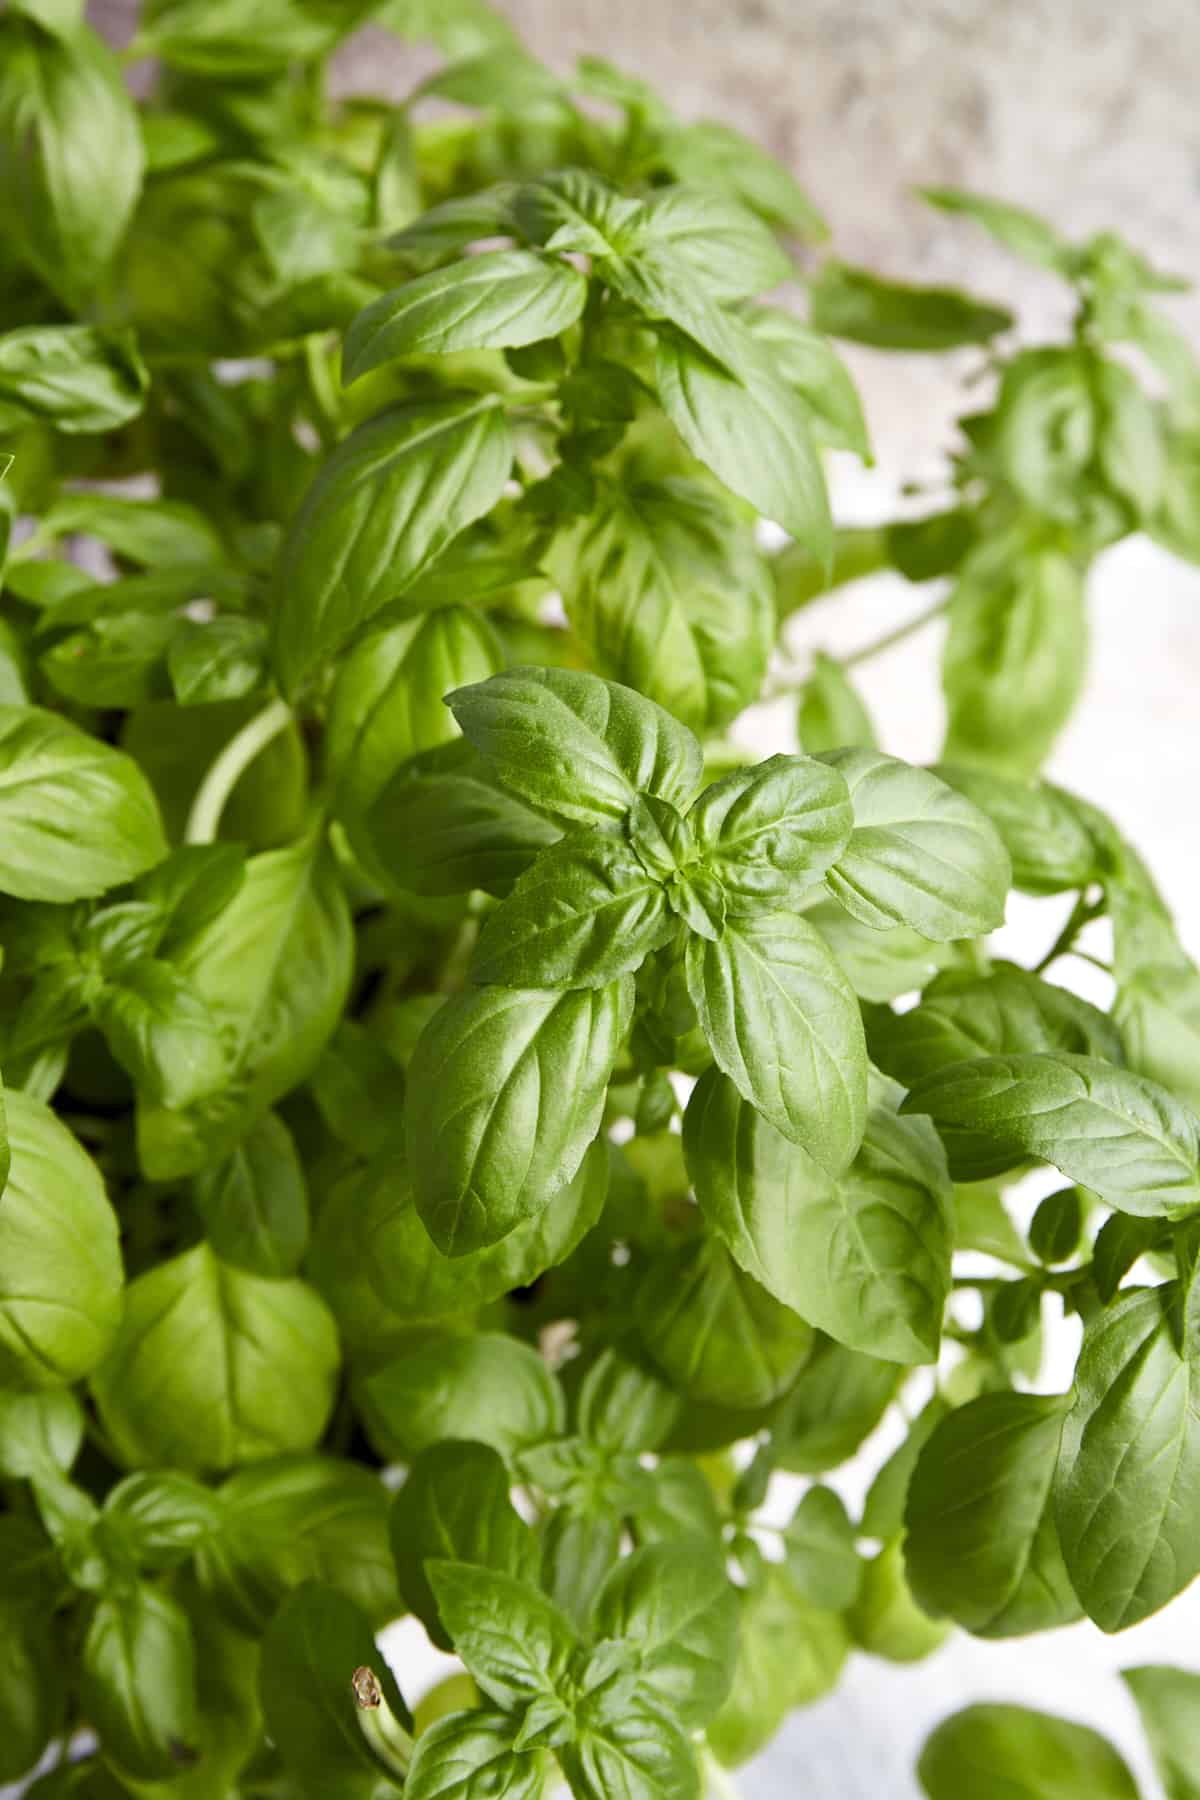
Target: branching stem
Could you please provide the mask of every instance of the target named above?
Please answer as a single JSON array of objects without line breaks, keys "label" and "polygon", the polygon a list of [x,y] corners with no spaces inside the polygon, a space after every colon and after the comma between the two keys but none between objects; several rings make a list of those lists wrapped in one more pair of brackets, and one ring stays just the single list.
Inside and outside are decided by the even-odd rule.
[{"label": "branching stem", "polygon": [[215,841],[222,813],[229,797],[241,776],[266,746],[285,728],[292,716],[290,707],[281,699],[275,699],[236,733],[211,765],[196,795],[185,829],[185,841],[189,844],[205,844]]}]

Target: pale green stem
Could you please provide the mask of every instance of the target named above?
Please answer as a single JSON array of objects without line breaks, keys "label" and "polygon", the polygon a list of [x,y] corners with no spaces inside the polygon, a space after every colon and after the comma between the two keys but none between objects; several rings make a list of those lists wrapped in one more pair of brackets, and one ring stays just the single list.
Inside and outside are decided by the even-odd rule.
[{"label": "pale green stem", "polygon": [[706,1787],[706,1800],[741,1800],[738,1789],[727,1772],[717,1760],[711,1751],[706,1749],[703,1755],[703,1765]]},{"label": "pale green stem", "polygon": [[362,1666],[353,1673],[352,1686],[360,1729],[367,1745],[388,1773],[402,1781],[407,1774],[413,1753],[413,1738],[391,1711],[377,1678],[369,1667]]},{"label": "pale green stem", "polygon": [[221,816],[228,799],[241,776],[266,746],[285,728],[292,716],[290,707],[282,699],[275,699],[249,721],[228,743],[210,767],[196,795],[185,829],[185,843],[206,844],[215,840]]},{"label": "pale green stem", "polygon": [[918,632],[945,612],[951,603],[949,595],[874,641],[840,659],[844,668],[851,668],[871,659]]}]

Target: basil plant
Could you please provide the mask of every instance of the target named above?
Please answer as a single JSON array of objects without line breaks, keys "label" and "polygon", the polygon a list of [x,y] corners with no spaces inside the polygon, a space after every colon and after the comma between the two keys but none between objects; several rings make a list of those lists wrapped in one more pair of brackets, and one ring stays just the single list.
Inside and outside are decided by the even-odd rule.
[{"label": "basil plant", "polygon": [[[5,1086],[0,1236],[0,1775],[42,1800],[483,1800],[697,1800],[835,1682],[852,1649],[904,1663],[933,1653],[954,1628],[995,1639],[1090,1620],[1114,1633],[1162,1608],[1200,1571],[1200,978],[1139,855],[1103,812],[1036,775],[1080,685],[1088,561],[1135,528],[1200,556],[1200,371],[1153,298],[1169,282],[1113,236],[1073,246],[1015,207],[936,193],[1076,289],[1071,342],[1010,351],[1008,314],[960,293],[888,282],[823,256],[824,226],[788,173],[724,125],[679,121],[643,83],[594,58],[553,75],[480,0],[153,0],[119,59],[70,0],[11,0],[0,20],[0,1052]],[[826,656],[795,674],[777,652],[782,621],[825,588],[887,563],[918,583],[949,576],[946,752],[932,769],[886,755],[845,668]],[[832,521],[822,452],[870,454],[857,395],[830,338],[931,353],[975,344],[993,377],[926,518],[864,533]],[[1129,1800],[1133,1778],[1095,1733],[1021,1709],[984,1706],[938,1728],[919,1765],[931,1800],[1029,1795]],[[446,59],[402,104],[328,96],[326,61],[353,27],[436,41]],[[1143,1668],[1128,1678],[1175,1795],[1194,1795],[1200,1676]],[[406,1613],[465,1669],[414,1707],[395,1684],[376,1635]],[[734,724],[771,684],[792,697],[800,750],[754,760]],[[993,949],[1010,890],[1044,900],[1046,953],[1027,969]],[[1104,918],[1112,937],[1107,1010],[1064,985]],[[1069,1392],[1044,1391],[1042,1337],[1078,1318],[1083,1342]],[[859,1451],[877,1471],[863,1506],[846,1509],[835,1472]],[[1061,1172],[1029,1220],[1005,1195],[1033,1167]],[[1129,367],[1129,344],[1167,376],[1165,398]],[[135,103],[122,66],[147,56],[157,71]],[[810,288],[809,310],[760,299],[790,281]]]}]

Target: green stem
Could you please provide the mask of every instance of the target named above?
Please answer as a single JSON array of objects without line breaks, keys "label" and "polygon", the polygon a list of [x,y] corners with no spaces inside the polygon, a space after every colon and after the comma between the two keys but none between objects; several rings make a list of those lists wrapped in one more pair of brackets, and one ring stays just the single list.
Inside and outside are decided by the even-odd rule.
[{"label": "green stem", "polygon": [[951,601],[951,596],[947,596],[876,640],[840,659],[844,668],[854,667],[880,654],[918,632],[947,611]]},{"label": "green stem", "polygon": [[391,1711],[377,1677],[369,1667],[364,1666],[355,1670],[351,1683],[356,1705],[359,1726],[366,1743],[376,1758],[388,1773],[403,1781],[407,1774],[413,1753],[413,1738]]},{"label": "green stem", "polygon": [[1064,926],[1046,954],[1031,972],[1039,976],[1056,960],[1070,951],[1078,934],[1085,924],[1102,912],[1102,902],[1088,902],[1083,891],[1077,894],[1073,908]]},{"label": "green stem", "polygon": [[189,844],[205,844],[215,841],[221,816],[228,799],[241,776],[269,742],[285,728],[292,716],[290,707],[282,699],[275,699],[249,721],[228,743],[210,767],[196,795],[185,829],[185,842]]}]

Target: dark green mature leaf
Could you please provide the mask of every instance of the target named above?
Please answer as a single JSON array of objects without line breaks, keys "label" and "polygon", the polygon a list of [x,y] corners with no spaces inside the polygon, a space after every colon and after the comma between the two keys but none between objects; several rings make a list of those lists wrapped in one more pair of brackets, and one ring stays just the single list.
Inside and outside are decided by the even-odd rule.
[{"label": "dark green mature leaf", "polygon": [[50,713],[31,707],[8,705],[0,708],[0,889],[23,900],[64,901],[93,896],[143,873],[166,853],[166,844],[158,809],[148,783],[133,760]]},{"label": "dark green mature leaf", "polygon": [[503,412],[492,396],[422,401],[391,408],[358,426],[325,462],[286,534],[275,572],[274,656],[281,683],[289,694],[303,686],[324,659],[391,600],[402,594],[466,526],[492,509],[509,474],[513,447]]},{"label": "dark green mature leaf", "polygon": [[100,1600],[89,1623],[83,1647],[82,1704],[106,1754],[121,1770],[138,1779],[170,1777],[188,1759],[195,1722],[195,1672],[194,1647],[188,1619],[179,1604],[159,1588],[141,1582]]},{"label": "dark green mature leaf", "polygon": [[563,535],[551,559],[573,625],[599,670],[634,687],[702,735],[720,729],[759,694],[776,628],[767,571],[745,526],[721,500],[695,482],[675,479],[608,490],[581,523]]},{"label": "dark green mature leaf", "polygon": [[983,1395],[944,1417],[921,1450],[907,1491],[905,1565],[914,1596],[927,1612],[947,1615],[978,1636],[1007,1637],[1050,1629],[1079,1617],[1082,1610],[1069,1582],[1058,1542],[1051,1490],[1068,1401],[1062,1397],[1000,1391]]},{"label": "dark green mature leaf", "polygon": [[269,1112],[262,1115],[225,1161],[205,1166],[194,1179],[193,1192],[212,1250],[225,1262],[264,1277],[283,1277],[296,1273],[308,1241],[308,1202],[303,1170],[291,1135],[277,1115]]},{"label": "dark green mature leaf", "polygon": [[1200,1129],[1194,1116],[1154,1082],[1091,1057],[1059,1052],[992,1057],[948,1066],[917,1084],[901,1110],[929,1114],[952,1149],[959,1133],[983,1134],[1001,1155],[1030,1156],[1051,1163],[1120,1210],[1146,1217],[1178,1217],[1200,1206]]},{"label": "dark green mature leaf", "polygon": [[498,988],[469,989],[451,999],[424,1030],[411,1065],[406,1103],[409,1157],[418,1209],[437,1247],[456,1257],[499,1241],[524,1220],[540,1212],[573,1175],[600,1126],[608,1080],[629,1024],[633,1002],[633,983],[627,975],[603,988],[572,991]]},{"label": "dark green mature leaf", "polygon": [[524,800],[569,823],[609,826],[626,815],[638,793],[649,793],[685,810],[701,782],[701,749],[691,732],[662,708],[626,687],[577,671],[521,667],[446,696],[464,735],[488,762],[503,785]]},{"label": "dark green mature leaf", "polygon": [[503,1796],[507,1800],[538,1800],[544,1791],[545,1771],[541,1754],[516,1752],[512,1747],[517,1723],[491,1711],[456,1712],[435,1722],[420,1735],[404,1786],[405,1800],[490,1800]]},{"label": "dark green mature leaf", "polygon": [[477,982],[516,988],[600,988],[637,969],[649,953],[667,943],[676,928],[662,883],[649,874],[631,848],[607,832],[574,833],[560,844],[543,851],[499,908],[486,920],[472,963],[472,976]]},{"label": "dark green mature leaf", "polygon": [[791,1141],[801,1144],[821,1167],[835,1173],[848,1166],[861,1141],[866,1109],[866,1062],[859,1011],[844,976],[812,925],[792,914],[764,910],[732,920],[718,942],[692,936],[687,947],[687,985],[714,1057],[742,1095]]},{"label": "dark green mature leaf", "polygon": [[737,341],[738,373],[729,370],[679,332],[663,331],[659,337],[656,378],[662,405],[690,451],[736,494],[749,501],[763,516],[783,526],[824,565],[832,557],[832,524],[821,464],[813,442],[807,405],[796,391],[777,382],[769,357],[748,337]]},{"label": "dark green mature leaf", "polygon": [[299,1280],[266,1280],[221,1263],[204,1244],[153,1267],[130,1286],[114,1350],[93,1377],[93,1391],[105,1428],[123,1460],[134,1466],[163,1462],[194,1470],[223,1469],[239,1462],[312,1446],[322,1434],[332,1406],[339,1350],[333,1320],[315,1291]]},{"label": "dark green mature leaf", "polygon": [[560,1755],[575,1800],[610,1800],[613,1795],[629,1800],[700,1800],[700,1777],[692,1742],[672,1717],[637,1693],[624,1699],[619,1686],[610,1694],[603,1689],[581,1714],[578,1741],[564,1746]]},{"label": "dark green mature leaf", "polygon": [[44,28],[9,15],[0,31],[0,217],[11,250],[35,270],[43,282],[72,308],[89,309],[105,278],[135,206],[142,181],[143,149],[137,116],[115,57],[98,35],[86,26],[64,32]]},{"label": "dark green mature leaf", "polygon": [[949,1183],[935,1133],[913,1131],[895,1114],[895,1094],[874,1095],[862,1147],[846,1174],[832,1178],[770,1125],[717,1070],[709,1070],[696,1086],[684,1117],[684,1148],[697,1198],[708,1222],[721,1234],[736,1260],[778,1299],[847,1345],[898,1361],[924,1361],[936,1355],[949,1279],[951,1224]]},{"label": "dark green mature leaf", "polygon": [[937,765],[933,772],[990,817],[1011,857],[1013,886],[1029,894],[1046,895],[1084,888],[1101,873],[1100,851],[1082,811],[1068,794],[1044,781],[1023,781],[993,771],[954,765]]},{"label": "dark green mature leaf", "polygon": [[314,1581],[298,1588],[285,1599],[264,1635],[258,1682],[259,1699],[267,1727],[287,1769],[303,1793],[317,1797],[335,1793],[349,1800],[374,1800],[382,1785],[383,1770],[368,1747],[358,1723],[351,1679],[356,1669],[365,1665],[376,1671],[393,1712],[403,1719],[408,1716],[391,1675],[377,1650],[368,1619],[350,1598]]},{"label": "dark green mature leaf", "polygon": [[0,1199],[0,1382],[15,1389],[50,1387],[80,1379],[102,1361],[113,1343],[122,1312],[122,1268],[116,1217],[108,1201],[99,1169],[65,1125],[43,1103],[11,1089],[4,1099],[5,1124],[0,1170],[7,1177]]},{"label": "dark green mature leaf", "polygon": [[410,1610],[418,1616],[439,1648],[451,1647],[426,1570],[427,1558],[446,1560],[501,1572],[535,1586],[540,1557],[537,1540],[509,1502],[509,1475],[500,1454],[487,1444],[449,1440],[432,1444],[417,1456],[391,1508],[390,1533],[403,1599]]},{"label": "dark green mature leaf", "polygon": [[883,279],[830,258],[823,264],[812,290],[812,322],[818,331],[878,348],[936,352],[966,344],[985,343],[1012,325],[1012,316],[1001,308],[978,301],[954,289],[915,286]]},{"label": "dark green mature leaf", "polygon": [[968,1793],[972,1800],[1138,1800],[1138,1790],[1126,1765],[1112,1745],[1095,1730],[1031,1709],[999,1704],[970,1705],[942,1722],[926,1741],[917,1770],[928,1800],[961,1800]]},{"label": "dark green mature leaf", "polygon": [[840,1613],[815,1606],[805,1598],[784,1567],[769,1565],[762,1579],[741,1595],[738,1656],[731,1693],[706,1731],[707,1742],[722,1764],[739,1765],[765,1746],[793,1708],[811,1704],[835,1686],[850,1646],[846,1628]]},{"label": "dark green mature leaf", "polygon": [[931,773],[864,748],[828,752],[821,758],[845,778],[855,817],[849,845],[825,877],[831,893],[858,921],[879,929],[902,922],[937,942],[978,935],[1002,923],[1011,870],[1006,850],[988,818]]},{"label": "dark green mature leaf", "polygon": [[731,1408],[755,1408],[767,1405],[788,1387],[812,1350],[812,1328],[740,1269],[716,1239],[700,1239],[655,1259],[637,1293],[636,1312],[641,1335],[651,1356],[678,1388],[700,1402]]},{"label": "dark green mature leaf", "polygon": [[486,253],[437,269],[379,297],[354,320],[344,340],[343,379],[349,385],[369,371],[397,357],[446,353],[479,347],[498,348],[527,345],[559,334],[577,320],[587,299],[587,280],[576,268],[561,259],[526,250],[501,250]]},{"label": "dark green mature leaf", "polygon": [[1200,1505],[1200,1410],[1197,1393],[1198,1352],[1193,1300],[1172,1285],[1132,1291],[1118,1298],[1088,1327],[1076,1372],[1074,1403],[1066,1419],[1055,1484],[1056,1515],[1064,1559],[1073,1585],[1089,1615],[1106,1631],[1119,1631],[1158,1610],[1200,1571],[1200,1540],[1195,1523]]},{"label": "dark green mature leaf", "polygon": [[43,420],[67,435],[104,432],[121,427],[141,413],[150,381],[131,331],[104,330],[86,325],[46,325],[13,330],[0,337],[0,432],[16,431],[29,422]]},{"label": "dark green mature leaf", "polygon": [[782,898],[817,882],[849,844],[853,821],[848,790],[840,774],[813,758],[776,756],[752,767],[735,771],[706,789],[687,816],[701,855],[725,889],[742,897],[742,903],[766,896]]},{"label": "dark green mature leaf", "polygon": [[703,1538],[683,1536],[673,1542],[647,1545],[615,1566],[596,1599],[590,1619],[592,1634],[601,1640],[618,1639],[633,1646],[640,1685],[661,1700],[686,1727],[705,1724],[725,1698],[732,1682],[736,1652],[738,1602],[718,1549]]},{"label": "dark green mature leaf", "polygon": [[565,1427],[565,1409],[560,1385],[539,1355],[527,1345],[501,1334],[483,1332],[467,1337],[442,1337],[392,1361],[363,1383],[369,1422],[385,1449],[407,1459],[447,1438],[472,1439],[492,1446],[509,1461],[522,1450],[560,1435]]},{"label": "dark green mature leaf", "polygon": [[1122,1678],[1132,1695],[1153,1754],[1155,1765],[1169,1800],[1195,1800],[1200,1791],[1200,1674],[1164,1665],[1145,1665],[1121,1670]]}]

